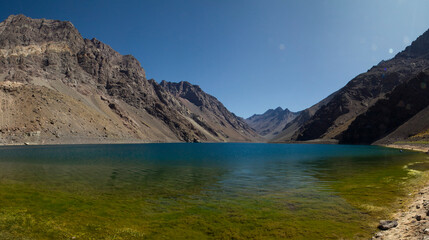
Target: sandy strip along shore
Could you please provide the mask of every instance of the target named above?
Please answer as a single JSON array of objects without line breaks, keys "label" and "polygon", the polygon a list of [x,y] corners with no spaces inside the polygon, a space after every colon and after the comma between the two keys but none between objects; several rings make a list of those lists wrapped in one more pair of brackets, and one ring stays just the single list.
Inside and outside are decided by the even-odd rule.
[{"label": "sandy strip along shore", "polygon": [[427,153],[429,152],[429,144],[391,144],[387,145],[381,145],[383,146],[391,148],[402,149],[417,151],[419,151]]}]

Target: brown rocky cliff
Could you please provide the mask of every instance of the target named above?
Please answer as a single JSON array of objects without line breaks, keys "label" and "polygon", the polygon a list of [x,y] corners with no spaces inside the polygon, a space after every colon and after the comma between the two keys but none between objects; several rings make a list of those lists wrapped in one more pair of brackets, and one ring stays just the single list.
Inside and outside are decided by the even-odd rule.
[{"label": "brown rocky cliff", "polygon": [[[109,46],[96,39],[89,40],[83,38],[71,23],[54,20],[32,19],[21,15],[11,16],[0,24],[0,81],[20,82],[31,87],[41,86],[81,101],[94,113],[98,112],[106,116],[113,122],[124,125],[135,134],[134,138],[146,141],[254,141],[257,136],[244,122],[243,129],[235,129],[230,125],[224,138],[217,137],[222,133],[205,131],[203,126],[189,117],[191,112],[196,120],[202,114],[186,107],[180,99],[157,83],[146,79],[145,73],[139,62],[132,55],[122,55],[115,51]],[[225,108],[223,114],[232,114]],[[126,136],[121,137],[126,141]]]}]

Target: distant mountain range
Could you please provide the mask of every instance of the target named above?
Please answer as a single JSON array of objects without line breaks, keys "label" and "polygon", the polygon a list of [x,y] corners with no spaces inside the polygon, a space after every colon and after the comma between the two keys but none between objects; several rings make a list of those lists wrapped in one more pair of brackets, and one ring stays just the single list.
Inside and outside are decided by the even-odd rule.
[{"label": "distant mountain range", "polygon": [[279,107],[275,109],[268,109],[265,113],[261,114],[256,114],[246,119],[246,122],[258,133],[262,136],[267,139],[271,139],[281,132],[284,127],[290,122],[294,120],[299,113],[292,112],[287,109],[283,109]]},{"label": "distant mountain range", "polygon": [[147,80],[144,70],[133,56],[120,54],[107,45],[96,39],[84,39],[71,22],[42,19],[32,19],[22,15],[12,15],[0,24],[0,142],[5,144],[29,142],[42,144],[59,143],[149,142],[243,142],[262,141],[261,137],[242,119],[229,112],[216,98],[206,93],[197,86],[187,82],[173,83],[164,81],[159,84],[154,80]]}]

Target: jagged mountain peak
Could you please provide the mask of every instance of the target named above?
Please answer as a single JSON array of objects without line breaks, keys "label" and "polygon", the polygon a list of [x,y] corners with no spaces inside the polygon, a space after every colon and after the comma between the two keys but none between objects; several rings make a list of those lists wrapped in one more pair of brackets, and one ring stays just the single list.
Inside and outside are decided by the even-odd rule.
[{"label": "jagged mountain peak", "polygon": [[5,25],[13,25],[17,26],[31,23],[40,24],[40,26],[45,26],[43,25],[50,26],[62,27],[64,28],[75,29],[77,30],[74,26],[70,21],[66,21],[47,19],[43,18],[39,19],[35,19],[30,17],[28,17],[22,14],[13,15],[13,14],[9,16],[2,22],[1,23]]},{"label": "jagged mountain peak", "polygon": [[283,109],[280,107],[276,107],[278,108],[268,110],[262,114],[255,114],[250,117],[246,119],[246,122],[261,135],[268,139],[269,139],[275,136],[290,122],[295,119],[298,113],[291,112],[288,108]]},{"label": "jagged mountain peak", "polygon": [[84,45],[84,41],[81,35],[71,22],[67,21],[40,19],[32,19],[21,14],[19,15],[11,15],[4,21],[0,23],[0,48],[13,48],[19,46],[25,46],[38,45],[42,43],[66,43],[72,51],[76,52]]},{"label": "jagged mountain peak", "polygon": [[424,57],[428,57],[429,51],[429,29],[426,31],[415,40],[411,43],[411,45],[405,48],[406,49],[399,53],[394,57],[403,58],[411,58]]},{"label": "jagged mountain peak", "polygon": [[286,114],[290,112],[292,112],[287,108],[283,109],[283,108],[279,106],[280,107],[278,107],[274,109],[269,109],[262,114],[255,114],[249,118],[256,116],[266,115],[275,114]]}]

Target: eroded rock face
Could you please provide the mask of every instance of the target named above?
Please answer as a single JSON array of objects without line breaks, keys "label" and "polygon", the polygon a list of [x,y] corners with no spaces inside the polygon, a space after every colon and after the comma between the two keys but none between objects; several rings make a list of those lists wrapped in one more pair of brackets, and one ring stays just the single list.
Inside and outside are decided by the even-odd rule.
[{"label": "eroded rock face", "polygon": [[[73,25],[69,22],[41,19],[33,19],[21,15],[11,16],[0,24],[0,81],[18,82],[30,86],[42,86],[81,101],[91,111],[107,116],[116,126],[123,125],[134,134],[133,138],[149,141],[254,141],[259,136],[240,119],[231,113],[213,97],[207,95],[199,88],[190,85],[185,95],[171,92],[173,88],[169,88],[152,80],[147,80],[143,69],[137,59],[130,55],[122,55],[115,51],[109,46],[96,39],[84,39]],[[219,110],[210,114],[233,124],[218,125],[220,121],[214,122],[206,121],[208,115],[198,109],[204,105],[206,111],[214,110],[208,106],[216,106]],[[183,103],[182,99],[189,99],[189,106]],[[197,100],[203,97],[204,103]],[[126,140],[126,135],[120,137]],[[115,105],[115,109],[108,107]]]}]

